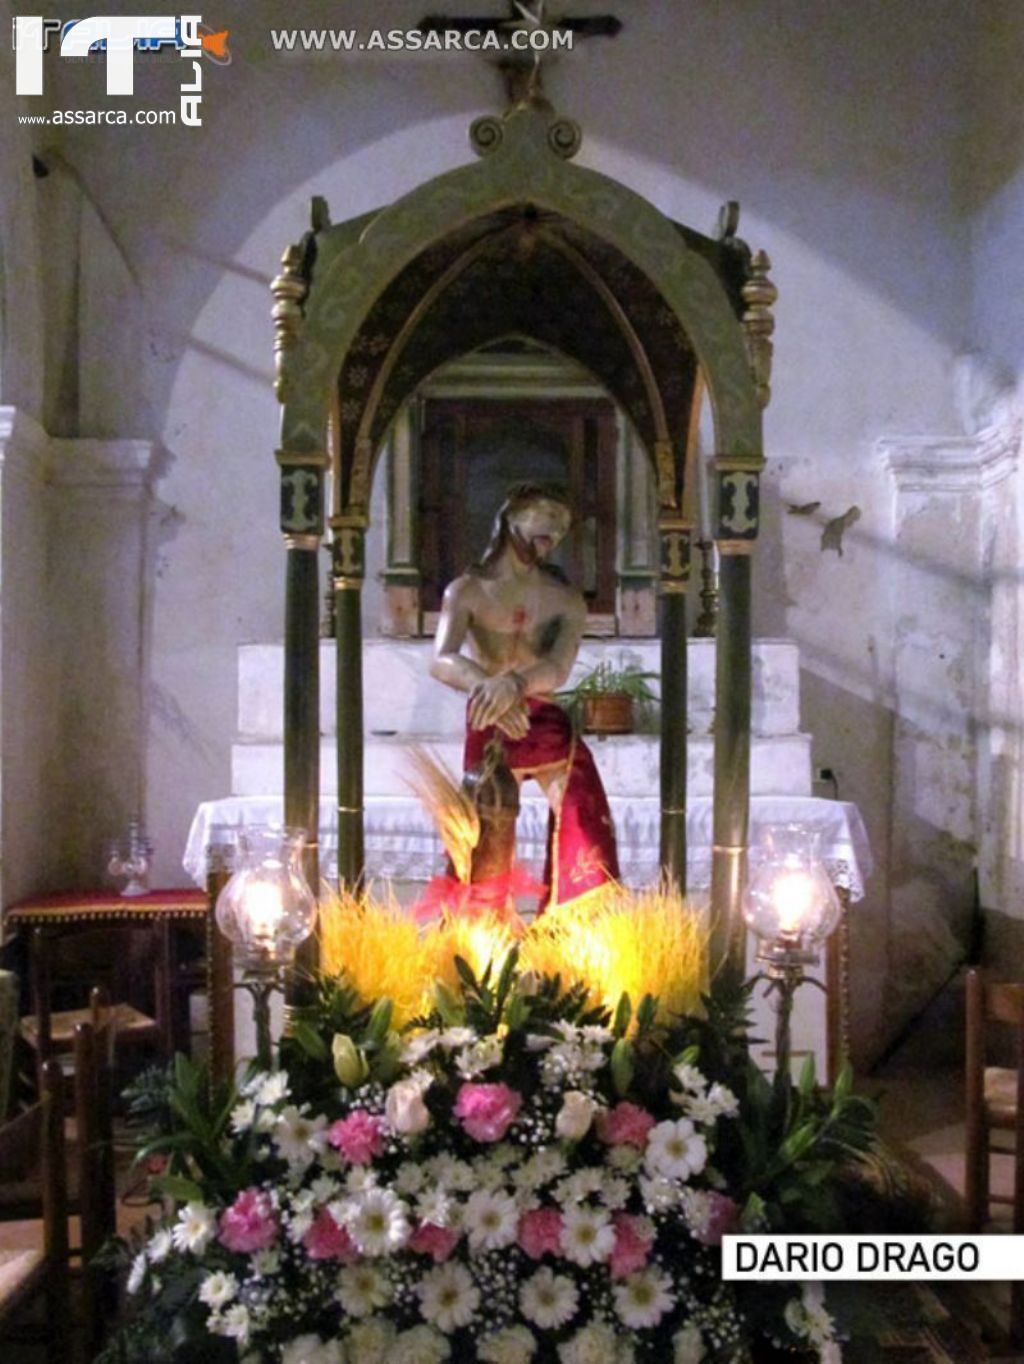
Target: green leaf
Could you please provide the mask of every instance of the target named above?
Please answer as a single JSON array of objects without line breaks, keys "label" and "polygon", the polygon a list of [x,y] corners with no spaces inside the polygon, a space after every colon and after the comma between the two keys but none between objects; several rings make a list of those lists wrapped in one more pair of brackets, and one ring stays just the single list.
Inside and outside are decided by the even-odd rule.
[{"label": "green leaf", "polygon": [[811,1148],[818,1134],[818,1124],[814,1121],[808,1121],[800,1126],[785,1139],[780,1148],[780,1157],[787,1163],[795,1162]]},{"label": "green leaf", "polygon": [[621,1096],[625,1096],[631,1087],[635,1073],[633,1046],[626,1038],[620,1038],[615,1044],[611,1053],[610,1066],[613,1083],[616,1091]]},{"label": "green leaf", "polygon": [[390,1028],[393,1011],[393,1005],[391,1000],[384,997],[374,1005],[365,1034],[366,1041],[380,1044],[386,1036]]},{"label": "green leaf", "polygon": [[198,1184],[183,1176],[167,1174],[155,1178],[152,1182],[155,1189],[161,1194],[169,1197],[178,1202],[204,1202],[204,1192]]},{"label": "green leaf", "polygon": [[853,1071],[850,1064],[846,1062],[841,1069],[834,1086],[832,1096],[834,1104],[839,1105],[851,1094],[853,1082]]},{"label": "green leaf", "polygon": [[472,968],[466,960],[457,954],[454,958],[454,963],[458,974],[466,987],[475,993],[478,992],[478,983]]},{"label": "green leaf", "polygon": [[446,985],[440,981],[436,981],[434,988],[434,996],[437,1009],[444,1023],[449,1026],[455,1026],[462,1022],[463,1014],[463,1007],[460,1002]]},{"label": "green leaf", "polygon": [[287,1035],[293,1039],[313,1061],[326,1062],[329,1055],[327,1045],[314,1026],[308,1021],[301,1019],[292,1019],[287,1030]]},{"label": "green leaf", "polygon": [[674,1065],[684,1065],[693,1066],[698,1063],[701,1049],[699,1044],[691,1044],[682,1051],[674,1060]]},{"label": "green leaf", "polygon": [[798,1086],[800,1094],[805,1098],[809,1098],[814,1093],[816,1076],[815,1063],[815,1057],[813,1051],[808,1053],[801,1069]]},{"label": "green leaf", "polygon": [[618,1038],[624,1037],[628,1030],[632,1016],[632,1006],[629,994],[623,991],[615,1011],[613,1025],[613,1033]]},{"label": "green leaf", "polygon": [[650,994],[645,994],[637,1011],[637,1029],[641,1034],[647,1031],[653,1026],[657,1011],[657,999]]}]

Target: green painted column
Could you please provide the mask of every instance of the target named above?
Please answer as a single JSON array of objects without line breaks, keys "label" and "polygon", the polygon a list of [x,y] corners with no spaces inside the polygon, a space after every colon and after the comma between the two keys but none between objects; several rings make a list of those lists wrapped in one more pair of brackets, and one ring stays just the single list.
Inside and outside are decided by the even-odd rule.
[{"label": "green painted column", "polygon": [[364,751],[361,610],[361,591],[365,569],[365,518],[340,516],[332,519],[337,663],[336,714],[337,757],[338,874],[339,884],[353,891],[362,885],[365,870],[364,837]]},{"label": "green painted column", "polygon": [[757,471],[716,459],[716,535],[719,553],[719,610],[716,641],[716,703],[714,737],[714,789],[711,905],[711,957],[713,969],[727,963],[740,974],[745,974],[746,928],[743,916],[743,895],[746,879],[749,824],[752,666],[751,612],[751,556],[758,525],[759,484]]},{"label": "green painted column", "polygon": [[663,875],[685,895],[687,880],[687,832],[686,821],[688,734],[688,698],[686,594],[690,570],[692,529],[688,524],[663,518],[660,524],[661,563],[660,596],[661,671],[661,717],[660,792],[661,805],[660,858]]},{"label": "green painted column", "polygon": [[[284,682],[284,824],[307,831],[305,873],[315,892],[319,884],[319,553],[323,524],[322,464],[305,455],[290,456],[285,452],[278,452],[281,467],[281,523],[286,549]],[[298,950],[295,973],[289,973],[285,994],[289,1003],[301,1002],[304,992],[302,974],[316,968],[319,948],[314,935]]]}]

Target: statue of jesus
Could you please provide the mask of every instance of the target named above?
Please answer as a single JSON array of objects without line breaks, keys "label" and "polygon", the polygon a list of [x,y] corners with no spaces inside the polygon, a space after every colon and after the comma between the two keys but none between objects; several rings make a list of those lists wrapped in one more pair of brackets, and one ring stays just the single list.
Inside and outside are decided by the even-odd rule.
[{"label": "statue of jesus", "polygon": [[620,875],[610,809],[592,755],[552,695],[567,682],[577,654],[586,619],[585,602],[560,569],[546,561],[570,529],[572,514],[566,491],[556,485],[525,483],[512,487],[497,514],[490,541],[480,560],[446,587],[437,632],[431,674],[450,687],[469,693],[464,764],[466,771],[482,762],[488,742],[497,734],[503,738],[507,763],[520,783],[533,777],[546,793],[550,808],[544,906],[570,903]]}]

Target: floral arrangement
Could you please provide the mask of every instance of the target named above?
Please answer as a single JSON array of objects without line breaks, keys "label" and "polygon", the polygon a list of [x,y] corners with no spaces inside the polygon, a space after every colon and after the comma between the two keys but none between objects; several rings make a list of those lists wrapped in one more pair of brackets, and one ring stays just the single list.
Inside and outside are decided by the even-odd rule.
[{"label": "floral arrangement", "polygon": [[[249,1074],[238,1088],[212,1094],[201,1073],[180,1057],[168,1095],[169,1122],[141,1154],[166,1156],[168,1168],[157,1184],[166,1215],[131,1260],[129,1284],[139,1309],[106,1356],[111,1360],[235,1359],[293,1364],[544,1364],[692,1364],[765,1358],[764,1350],[805,1350],[808,1358],[839,1359],[832,1318],[816,1290],[721,1282],[719,1242],[728,1230],[837,1228],[835,1171],[870,1139],[871,1113],[844,1076],[831,1096],[816,1088],[812,1069],[784,1095],[748,1062],[743,1030],[749,987],[721,982],[702,1000],[692,991],[701,967],[695,953],[677,957],[684,980],[659,982],[684,1013],[623,991],[610,1008],[598,954],[573,960],[574,925],[553,915],[513,943],[507,923],[454,923],[417,935],[387,906],[347,901],[333,907],[353,932],[332,934],[330,971],[317,980],[312,1002],[293,1010],[280,1049],[280,1070]],[[665,896],[642,905],[637,932],[668,940],[696,918]],[[411,954],[420,962],[419,995],[395,964]],[[604,927],[623,947],[626,931],[610,909]],[[373,994],[374,980],[393,980],[397,999]],[[498,950],[481,963],[487,928]],[[375,959],[390,941],[387,973]]]}]

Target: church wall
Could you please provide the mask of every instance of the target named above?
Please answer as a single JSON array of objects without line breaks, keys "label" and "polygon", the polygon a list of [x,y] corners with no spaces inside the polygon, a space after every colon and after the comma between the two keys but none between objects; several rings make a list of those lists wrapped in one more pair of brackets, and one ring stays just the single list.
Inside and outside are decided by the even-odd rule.
[{"label": "church wall", "polygon": [[1024,230],[1024,115],[1019,96],[1020,72],[1024,58],[1024,26],[1018,5],[997,0],[986,8],[988,22],[980,30],[974,52],[975,100],[970,127],[970,173],[964,186],[970,233],[972,281],[971,352],[964,363],[962,399],[967,426],[981,439],[1004,444],[1008,468],[1005,480],[986,508],[983,569],[990,593],[984,656],[985,700],[979,745],[979,783],[981,838],[978,891],[985,914],[984,958],[1001,974],[1018,974],[1024,948],[1024,685],[1021,680],[1021,659],[1024,654],[1024,452],[1024,331],[1021,327],[1024,269],[1020,246]]},{"label": "church wall", "polygon": [[[584,125],[583,162],[620,178],[679,220],[709,231],[725,198],[742,200],[741,235],[769,252],[779,289],[773,400],[766,417],[766,521],[756,569],[756,630],[797,639],[804,663],[804,727],[815,734],[815,764],[835,770],[842,796],[861,805],[880,866],[854,928],[855,1032],[862,1058],[876,1053],[952,967],[964,921],[969,850],[958,857],[928,903],[940,949],[923,964],[901,960],[898,882],[912,899],[938,839],[958,838],[964,803],[917,811],[913,789],[923,750],[906,746],[905,689],[924,687],[934,707],[969,705],[955,677],[963,659],[917,658],[904,600],[911,586],[927,619],[944,592],[944,578],[919,563],[921,544],[898,536],[892,479],[875,451],[879,438],[961,432],[951,393],[951,364],[969,329],[968,227],[957,198],[967,76],[961,44],[971,6],[936,0],[925,18],[912,0],[815,5],[812,23],[804,0],[743,0],[680,11],[651,0],[637,0],[614,44],[595,41],[555,66],[547,84],[556,104]],[[203,130],[160,129],[64,130],[63,155],[80,170],[140,283],[132,364],[116,351],[122,383],[91,373],[124,308],[97,288],[81,314],[83,371],[108,434],[150,436],[162,444],[151,526],[151,595],[146,677],[148,715],[147,817],[156,841],[159,880],[181,880],[180,854],[194,805],[228,791],[238,643],[281,637],[283,557],[277,531],[276,433],[267,288],[282,248],[306,230],[309,195],[325,193],[337,219],[365,212],[469,157],[465,132],[470,117],[497,104],[496,76],[473,57],[291,60],[268,52],[267,27],[281,21],[281,5],[251,4],[232,30],[238,57],[230,68],[209,68]],[[367,27],[420,18],[408,4],[351,2],[344,22]],[[961,785],[964,756],[923,735],[928,768],[952,789]],[[60,73],[66,104],[95,103],[94,71],[70,65]],[[156,62],[139,75],[139,91],[165,95],[177,73]],[[859,509],[837,550],[821,548],[825,522]],[[321,12],[293,5],[287,22],[325,22]],[[785,503],[820,503],[808,517],[789,516]]]}]

